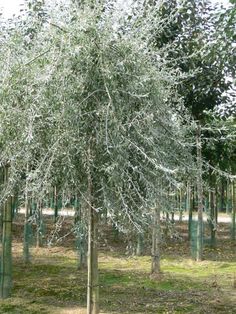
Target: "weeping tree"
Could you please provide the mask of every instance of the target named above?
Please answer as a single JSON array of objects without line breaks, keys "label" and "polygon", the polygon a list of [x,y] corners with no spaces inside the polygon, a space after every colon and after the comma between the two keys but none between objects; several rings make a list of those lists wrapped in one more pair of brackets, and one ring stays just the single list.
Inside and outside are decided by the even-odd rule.
[{"label": "weeping tree", "polygon": [[[7,44],[4,49],[9,52],[9,63],[5,69],[0,93],[1,137],[5,142],[0,155],[0,161],[10,160],[12,181],[17,184],[22,181],[22,172],[27,183],[27,191],[34,195],[35,201],[41,201],[45,196],[59,175],[60,187],[68,197],[76,190],[83,204],[82,210],[86,211],[88,219],[88,284],[87,303],[88,313],[99,313],[98,250],[98,224],[103,208],[107,210],[114,220],[127,221],[138,229],[142,223],[142,212],[149,212],[156,204],[157,197],[161,198],[159,182],[175,182],[178,171],[184,164],[181,159],[185,153],[184,133],[181,119],[170,104],[168,95],[173,95],[174,78],[157,56],[137,34],[136,29],[131,28],[125,33],[114,28],[114,16],[99,5],[91,10],[90,5],[81,7],[72,4],[63,8],[55,6],[47,11],[50,22],[35,24],[38,28],[34,35],[29,38],[26,31],[32,19],[30,14],[25,21],[16,24],[11,36],[6,39]],[[140,25],[140,31],[146,34],[146,23]],[[30,45],[30,49],[25,46],[26,39]]]},{"label": "weeping tree", "polygon": [[[234,114],[235,109],[235,84],[232,79],[235,75],[235,56],[235,12],[234,0],[230,1],[232,5],[225,9],[207,0],[180,0],[145,0],[147,1],[139,1],[147,7],[151,7],[155,13],[161,17],[163,27],[153,25],[152,33],[155,46],[163,51],[167,64],[171,68],[178,68],[183,74],[178,82],[178,90],[183,99],[184,105],[196,121],[201,124],[204,137],[209,140],[212,135],[209,131],[209,125],[215,121],[210,121],[207,111],[218,107],[221,112],[228,111]],[[221,157],[225,144],[222,140],[220,144],[216,142],[214,138],[211,142],[211,148],[209,153],[206,143],[202,143],[202,153],[203,159],[208,160],[209,165],[208,174],[204,179],[210,178],[209,182],[213,191],[215,188],[215,184],[213,180],[212,167],[219,167]],[[215,217],[211,217],[211,228],[213,238],[215,231]],[[215,160],[213,150],[217,151],[217,146],[221,146]],[[164,48],[169,46],[168,51]],[[208,130],[204,129],[207,124]]]}]

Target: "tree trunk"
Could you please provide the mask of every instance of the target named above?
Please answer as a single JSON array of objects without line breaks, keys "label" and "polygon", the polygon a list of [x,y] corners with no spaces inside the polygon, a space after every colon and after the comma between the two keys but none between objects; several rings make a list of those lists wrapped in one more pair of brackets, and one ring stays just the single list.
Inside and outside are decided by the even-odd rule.
[{"label": "tree trunk", "polygon": [[24,230],[23,248],[23,260],[26,264],[30,262],[30,258],[29,243],[30,226],[28,221],[29,217],[29,205],[28,198],[26,195],[25,204],[25,213]]},{"label": "tree trunk", "polygon": [[234,240],[236,239],[236,191],[235,191],[236,189],[235,182],[232,182],[232,218],[231,235],[231,239]]},{"label": "tree trunk", "polygon": [[138,234],[137,241],[136,254],[137,256],[141,256],[143,253],[143,241],[144,243],[143,239],[144,241],[143,237],[143,233],[139,232]]},{"label": "tree trunk", "polygon": [[202,260],[203,250],[203,197],[202,176],[202,161],[201,134],[201,130],[200,125],[198,125],[197,132],[196,140],[197,150],[197,184],[198,204],[198,216],[197,235],[196,260],[200,261]]},{"label": "tree trunk", "polygon": [[219,199],[220,201],[217,187],[216,185],[215,190],[215,205],[214,207],[215,211],[214,215],[215,217],[215,221],[217,225],[218,222],[218,209],[220,208],[220,204]]},{"label": "tree trunk", "polygon": [[86,241],[85,235],[83,235],[83,236],[80,240],[80,246],[79,263],[78,268],[81,269],[86,269],[87,265],[87,259],[86,261],[87,256]]},{"label": "tree trunk", "polygon": [[[26,183],[25,200],[25,213],[24,230],[23,247],[23,260],[26,264],[30,262],[29,241],[29,235],[30,231],[29,220],[29,210],[30,212],[29,203],[28,194],[28,190],[27,177],[26,179]],[[28,164],[27,166],[27,176],[28,174]]]},{"label": "tree trunk", "polygon": [[153,211],[153,217],[152,236],[152,259],[151,270],[151,274],[155,275],[159,275],[161,273],[160,264],[160,252],[161,236],[160,217],[160,211],[159,204],[157,207],[156,205]]},{"label": "tree trunk", "polygon": [[57,188],[55,185],[54,190],[54,197],[53,195],[54,203],[54,223],[58,222],[57,221],[58,215],[58,195]]},{"label": "tree trunk", "polygon": [[43,241],[44,231],[44,224],[43,220],[42,207],[43,205],[41,201],[39,201],[37,205],[36,211],[37,215],[37,219],[36,220],[37,224],[36,237],[36,247],[38,248],[43,246]]},{"label": "tree trunk", "polygon": [[179,222],[182,222],[183,220],[183,204],[182,193],[182,189],[180,189],[179,194]]},{"label": "tree trunk", "polygon": [[230,188],[230,182],[228,178],[226,185],[227,183],[226,188],[226,212],[229,216],[230,212],[230,208],[232,207],[231,197]]},{"label": "tree trunk", "polygon": [[[99,314],[99,296],[98,273],[98,213],[94,207],[93,196],[93,182],[91,172],[91,168],[89,165],[88,174],[88,201],[89,205],[88,212],[88,271],[87,294],[87,314]],[[90,152],[90,148],[88,152],[89,162],[91,157]]]},{"label": "tree trunk", "polygon": [[86,269],[87,265],[87,257],[86,238],[87,236],[86,229],[84,225],[86,220],[81,209],[81,205],[78,201],[78,197],[76,195],[75,200],[74,208],[75,212],[75,219],[74,223],[76,228],[76,246],[78,257],[78,269]]},{"label": "tree trunk", "polygon": [[211,190],[210,193],[209,197],[210,213],[210,222],[211,240],[211,247],[213,247],[214,248],[216,244],[216,221],[215,217],[216,209],[216,203],[214,191]]},{"label": "tree trunk", "polygon": [[220,206],[219,210],[222,212],[225,211],[225,182],[223,178],[221,178],[220,193]]},{"label": "tree trunk", "polygon": [[98,229],[98,215],[91,204],[89,207],[88,236],[88,275],[87,308],[87,314],[95,314],[99,313],[99,296],[98,275],[98,251],[97,247]]},{"label": "tree trunk", "polygon": [[192,225],[193,211],[193,188],[192,190],[191,185],[188,185],[187,189],[188,197],[188,208],[189,212],[188,225],[188,237],[190,241],[191,239],[191,234],[192,230],[191,229]]},{"label": "tree trunk", "polygon": [[[5,203],[4,205],[3,212],[3,216],[2,245],[1,268],[0,293],[0,298],[4,299],[9,297],[11,296],[12,284],[12,209],[11,198],[9,195],[8,198]],[[5,176],[4,180],[7,185],[9,168],[7,165],[5,168]]]}]

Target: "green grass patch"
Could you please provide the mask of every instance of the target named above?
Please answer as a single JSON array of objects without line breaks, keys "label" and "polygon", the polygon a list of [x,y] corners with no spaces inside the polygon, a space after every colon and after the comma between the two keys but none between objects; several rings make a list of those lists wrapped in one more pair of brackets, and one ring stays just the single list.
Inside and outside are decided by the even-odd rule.
[{"label": "green grass patch", "polygon": [[[230,248],[227,242],[222,242],[219,249],[204,251],[205,260],[199,263],[190,259],[188,243],[171,243],[166,245],[163,252],[161,263],[162,275],[156,279],[150,276],[151,260],[150,256],[128,257],[124,254],[121,242],[117,248],[121,251],[112,252],[104,251],[99,257],[99,266],[100,304],[101,312],[105,314],[122,314],[168,313],[173,314],[196,313],[235,313],[235,291],[232,284],[234,275],[236,271],[236,257],[235,246],[230,242]],[[68,242],[65,247],[42,248],[38,250],[32,249],[32,262],[28,265],[23,265],[21,256],[22,248],[18,242],[19,252],[14,251],[13,277],[14,281],[12,298],[0,302],[0,314],[55,314],[86,313],[86,294],[87,270],[77,270],[76,252],[69,248]]]},{"label": "green grass patch", "polygon": [[46,308],[39,305],[35,305],[31,303],[30,303],[24,304],[27,302],[22,301],[22,302],[15,303],[13,299],[9,299],[8,301],[1,301],[0,304],[0,313],[3,314],[11,313],[12,314],[48,314],[50,313]]}]

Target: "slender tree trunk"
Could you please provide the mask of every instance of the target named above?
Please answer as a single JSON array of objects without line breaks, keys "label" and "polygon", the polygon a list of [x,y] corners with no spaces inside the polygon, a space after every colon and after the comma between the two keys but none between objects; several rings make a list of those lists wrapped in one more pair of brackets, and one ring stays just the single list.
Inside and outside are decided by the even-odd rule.
[{"label": "slender tree trunk", "polygon": [[19,191],[15,190],[14,195],[12,199],[12,219],[13,221],[16,214],[17,214],[18,208],[18,192]]},{"label": "slender tree trunk", "polygon": [[198,170],[197,179],[198,201],[198,215],[197,236],[197,245],[196,258],[197,262],[202,260],[203,250],[203,197],[202,176],[202,162],[201,133],[201,129],[199,124],[198,126],[196,139],[197,149],[197,166]]},{"label": "slender tree trunk", "polygon": [[36,247],[38,248],[43,246],[43,239],[44,231],[44,226],[42,210],[43,205],[41,201],[39,201],[37,205],[36,211],[37,215],[37,220],[36,218],[37,223],[36,238]]},{"label": "slender tree trunk", "polygon": [[193,191],[191,187],[191,185],[188,185],[187,189],[188,197],[188,208],[189,212],[188,225],[188,237],[190,241],[191,239],[191,234],[192,230],[191,230],[192,225],[193,211]]},{"label": "slender tree trunk", "polygon": [[210,222],[211,240],[211,247],[213,247],[214,248],[216,244],[216,222],[215,217],[216,209],[216,203],[214,191],[211,190],[210,193],[209,197],[210,213]]},{"label": "slender tree trunk", "polygon": [[[30,208],[29,208],[28,189],[28,180],[26,177],[26,181],[25,200],[25,214],[24,229],[23,248],[23,260],[26,264],[30,262],[29,242],[29,234],[30,232],[29,227],[30,229],[29,222],[29,214]],[[27,164],[27,176],[29,170]]]},{"label": "slender tree trunk", "polygon": [[55,186],[54,189],[54,198],[53,196],[54,202],[54,223],[58,222],[57,221],[58,215],[58,195],[57,186]]},{"label": "slender tree trunk", "polygon": [[143,244],[144,240],[143,237],[143,233],[139,232],[137,238],[137,243],[136,254],[137,256],[141,256],[143,253]]},{"label": "slender tree trunk", "polygon": [[160,262],[160,253],[161,235],[160,216],[160,208],[158,204],[154,209],[153,212],[153,216],[152,235],[152,259],[151,270],[151,274],[155,275],[159,275],[161,273]]},{"label": "slender tree trunk", "polygon": [[180,189],[179,194],[179,222],[182,222],[183,220],[183,204],[182,193],[182,189]]},{"label": "slender tree trunk", "polygon": [[[9,297],[11,296],[12,284],[12,209],[11,198],[9,195],[8,198],[6,202],[5,203],[3,210],[3,216],[2,245],[1,268],[0,293],[0,298],[4,299]],[[5,176],[4,180],[7,185],[8,180],[8,176],[9,168],[7,165],[5,168]]]},{"label": "slender tree trunk", "polygon": [[[87,314],[99,314],[99,295],[98,274],[98,214],[96,210],[93,205],[94,204],[93,199],[93,182],[92,178],[91,169],[89,165],[88,174],[88,199],[89,203],[88,214],[88,272],[87,295]],[[88,153],[89,159],[89,163],[91,157],[90,148]]]},{"label": "slender tree trunk", "polygon": [[84,224],[85,224],[85,220],[84,213],[81,209],[81,205],[78,201],[78,197],[76,195],[75,200],[74,208],[75,212],[75,221],[74,221],[76,228],[76,247],[78,255],[78,269],[86,269],[87,265],[87,259],[86,239],[87,235]]},{"label": "slender tree trunk", "polygon": [[220,193],[220,209],[218,209],[222,212],[225,211],[225,182],[223,178],[221,178]]},{"label": "slender tree trunk", "polygon": [[232,182],[232,218],[231,235],[231,239],[234,240],[236,239],[236,189],[235,182]]},{"label": "slender tree trunk", "polygon": [[231,201],[230,185],[229,179],[227,179],[226,186],[226,213],[228,214],[230,213]]},{"label": "slender tree trunk", "polygon": [[84,234],[82,240],[81,238],[80,248],[80,252],[79,265],[79,269],[86,269],[87,265],[87,259],[86,261],[87,256],[86,241],[85,235]]},{"label": "slender tree trunk", "polygon": [[91,204],[89,210],[88,241],[88,280],[87,303],[87,314],[95,314],[99,313],[99,297],[98,274],[98,250],[97,246],[98,232],[98,215]]},{"label": "slender tree trunk", "polygon": [[25,201],[25,213],[24,230],[23,248],[23,259],[26,264],[30,262],[30,258],[29,241],[30,228],[29,221],[29,205],[28,196],[28,192],[26,192]]},{"label": "slender tree trunk", "polygon": [[220,204],[219,200],[220,200],[219,198],[217,186],[215,188],[215,207],[214,205],[215,212],[214,214],[215,220],[216,225],[218,222],[218,209],[220,208]]},{"label": "slender tree trunk", "polygon": [[[88,213],[88,269],[87,296],[87,314],[92,314],[93,312],[93,299],[92,301],[93,285],[93,248],[94,232],[93,234],[94,228],[93,209],[91,204],[89,204]],[[90,193],[92,192],[90,191],[89,191]],[[91,199],[91,194],[90,197]]]}]

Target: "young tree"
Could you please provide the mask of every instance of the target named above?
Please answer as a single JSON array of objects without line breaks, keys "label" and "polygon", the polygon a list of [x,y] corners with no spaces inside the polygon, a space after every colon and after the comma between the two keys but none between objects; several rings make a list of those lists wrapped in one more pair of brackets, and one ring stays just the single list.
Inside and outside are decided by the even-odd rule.
[{"label": "young tree", "polygon": [[[34,37],[30,39],[30,49],[25,48],[25,30],[32,20],[30,15],[23,25],[19,23],[7,42],[12,48],[9,67],[4,73],[5,77],[0,94],[1,103],[0,112],[2,118],[1,138],[15,149],[9,150],[7,145],[2,145],[0,160],[11,160],[12,177],[16,183],[23,171],[28,179],[27,188],[40,202],[46,194],[49,188],[53,186],[56,179],[60,180],[60,187],[67,195],[76,190],[86,207],[88,219],[88,313],[98,313],[98,222],[103,208],[107,209],[114,217],[118,216],[137,227],[140,220],[140,208],[147,211],[156,204],[156,197],[160,195],[158,183],[162,181],[174,183],[176,174],[184,163],[179,157],[188,156],[183,139],[184,135],[181,118],[170,105],[168,94],[173,95],[172,87],[175,80],[165,69],[161,59],[156,60],[156,55],[137,35],[136,28],[124,33],[114,31],[112,15],[101,13],[104,7],[98,6],[92,10],[86,4],[82,8],[72,5],[63,7],[53,7],[50,23],[40,24]],[[145,30],[145,22],[140,31]]]},{"label": "young tree", "polygon": [[198,124],[196,135],[197,156],[197,181],[198,201],[198,216],[197,235],[197,239],[196,246],[197,244],[196,255],[196,259],[197,261],[201,261],[203,257],[203,206],[203,195],[202,174],[202,155],[201,134],[201,128]]},{"label": "young tree", "polygon": [[[161,17],[162,24],[157,27],[153,26],[152,32],[153,36],[151,41],[162,53],[165,58],[167,64],[171,69],[175,68],[180,70],[182,74],[177,85],[179,94],[183,97],[183,101],[185,106],[195,120],[203,126],[208,124],[208,132],[202,127],[203,139],[213,135],[209,131],[209,117],[206,111],[211,110],[220,106],[221,111],[229,111],[233,112],[234,104],[232,101],[233,97],[229,98],[229,90],[232,95],[236,92],[232,89],[233,83],[233,79],[228,79],[233,77],[235,58],[234,32],[235,20],[235,6],[231,6],[227,9],[221,9],[217,6],[213,6],[210,1],[201,0],[195,1],[167,1],[145,1],[144,4],[147,8],[151,8],[155,7],[155,13]],[[214,180],[215,176],[211,174],[214,167],[218,167],[218,162],[221,158],[218,154],[215,161],[215,154],[210,155],[208,149],[209,146],[204,139],[202,144],[202,153],[203,159],[208,160],[208,172],[210,176],[202,176],[209,182],[211,190],[215,190],[216,184]],[[209,218],[213,244],[216,230],[216,210],[212,211],[210,220]],[[224,146],[223,142],[220,143],[212,142],[213,146]],[[218,148],[212,148],[216,152]],[[206,162],[204,166],[206,169]]]}]

